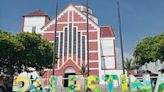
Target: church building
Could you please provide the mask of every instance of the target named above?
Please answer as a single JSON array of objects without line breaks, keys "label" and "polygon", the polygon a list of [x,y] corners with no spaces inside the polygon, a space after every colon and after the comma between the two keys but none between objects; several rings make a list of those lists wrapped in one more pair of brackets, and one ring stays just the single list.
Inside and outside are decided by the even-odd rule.
[{"label": "church building", "polygon": [[[59,59],[58,58],[58,63],[54,65],[55,67],[55,74],[59,79],[62,78],[67,78],[69,74],[70,75],[77,75],[81,76],[81,68],[84,64],[87,68],[87,57],[89,60],[89,67],[90,75],[95,75],[99,76],[100,80],[100,83],[103,83],[102,76],[104,74],[113,74],[111,73],[117,74],[119,77],[121,73],[116,70],[117,69],[116,62],[116,55],[115,36],[112,27],[113,26],[100,26],[98,22],[99,21],[97,17],[93,14],[93,12],[91,8],[89,8],[88,17],[89,17],[88,24],[89,28],[87,37],[87,19],[86,14],[87,9],[85,5],[68,4],[65,8],[58,13],[57,18],[57,30],[55,39],[56,39],[55,49]],[[43,39],[47,40],[52,43],[54,42],[55,30],[55,18],[51,19],[48,15],[41,10],[37,10],[37,11],[29,13],[23,16],[22,31],[25,32],[35,32],[42,35]],[[44,80],[47,84],[52,73],[52,69],[47,69],[45,74],[43,77],[48,80]],[[59,81],[59,82],[64,83],[63,81]],[[107,20],[105,21],[109,21],[111,20]]]}]

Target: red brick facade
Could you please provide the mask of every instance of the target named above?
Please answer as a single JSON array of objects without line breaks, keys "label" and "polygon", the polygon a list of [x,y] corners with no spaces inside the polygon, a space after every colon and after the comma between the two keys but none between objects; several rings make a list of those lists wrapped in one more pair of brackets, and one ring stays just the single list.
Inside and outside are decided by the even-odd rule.
[{"label": "red brick facade", "polygon": [[[66,35],[64,32],[65,28],[67,28],[67,30],[69,33],[70,35],[70,30],[69,26],[70,24],[68,23],[72,23],[72,27],[76,27],[77,28],[77,32],[79,32],[81,33],[81,37],[85,36],[86,37],[87,37],[86,26],[86,20],[83,14],[79,14],[79,12],[75,10],[71,10],[59,15],[58,19],[57,30],[58,35],[57,36],[57,37],[61,37],[60,36],[59,32],[62,32]],[[56,68],[55,74],[58,75],[63,75],[64,73],[64,69],[68,67],[69,66],[73,67],[76,71],[77,69],[76,74],[79,74],[80,72],[81,65],[82,65],[84,61],[86,66],[87,58],[87,48],[86,46],[87,42],[87,38],[85,38],[85,45],[86,51],[85,56],[85,60],[82,59],[82,57],[80,58],[76,55],[72,55],[72,51],[71,53],[67,51],[68,55],[64,56],[64,57],[59,59],[58,62],[59,65],[55,65],[55,70]],[[55,23],[51,24],[47,24],[44,28],[45,28],[45,32],[44,33],[43,38],[49,41],[53,41],[54,39],[54,37]],[[89,42],[89,50],[92,51],[96,51],[98,52],[90,53],[89,54],[89,60],[99,60],[98,51],[98,42]],[[95,30],[94,32],[90,31],[89,32],[89,40],[98,40],[98,30],[94,25],[89,23],[89,30]],[[89,66],[92,68],[98,68],[98,62],[93,62],[95,63],[89,63]],[[95,75],[99,76],[98,69],[96,72],[95,69],[92,73],[92,70],[90,70],[91,74],[97,74]],[[81,50],[83,45],[82,40],[81,41]],[[80,51],[80,56],[82,53],[80,49]],[[68,40],[71,38],[66,38],[68,39],[67,42],[69,42]],[[64,49],[59,49],[59,51],[62,50]],[[51,20],[50,22],[52,22]],[[66,37],[65,35],[64,37]],[[82,37],[81,39],[83,39]]]},{"label": "red brick facade", "polygon": [[[42,16],[46,16],[45,23],[45,25],[40,29],[44,31],[43,34],[43,38],[51,42],[53,42],[55,38],[56,45],[55,47],[59,60],[58,58],[58,63],[54,65],[55,69],[55,75],[58,76],[63,76],[64,78],[65,72],[66,70],[71,67],[74,71],[76,75],[80,75],[81,73],[81,69],[82,65],[86,65],[87,68],[88,60],[89,58],[90,75],[95,75],[100,76],[100,71],[101,69],[99,64],[101,64],[101,48],[100,46],[101,42],[101,38],[110,37],[114,37],[114,34],[111,26],[109,27],[100,27],[97,22],[96,24],[96,18],[94,22],[94,18],[93,16],[91,19],[92,13],[89,14],[90,16],[88,25],[89,29],[87,33],[87,28],[86,15],[84,12],[80,11],[82,8],[79,9],[73,5],[69,5],[62,11],[58,14],[57,19],[57,28],[56,35],[54,34],[55,28],[55,19],[49,20],[49,17],[42,12],[40,11],[37,13],[32,13],[32,15],[28,14],[28,16],[36,16],[37,14],[41,14]],[[43,74],[43,78],[50,78],[52,71],[46,71],[44,75]],[[116,55],[115,57],[115,69],[116,67]],[[115,49],[115,40],[113,40],[114,46]],[[45,84],[49,83],[46,79]],[[114,56],[116,53],[114,48],[114,50]],[[24,17],[23,19],[23,24],[24,22]]]}]

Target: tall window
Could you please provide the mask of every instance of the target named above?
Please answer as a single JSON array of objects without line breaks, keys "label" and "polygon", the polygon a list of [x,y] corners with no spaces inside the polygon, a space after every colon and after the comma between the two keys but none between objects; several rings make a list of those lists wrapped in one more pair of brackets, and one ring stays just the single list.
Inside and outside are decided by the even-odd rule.
[{"label": "tall window", "polygon": [[36,33],[34,32],[36,32],[36,27],[34,25],[32,28],[32,32]]},{"label": "tall window", "polygon": [[80,58],[81,53],[80,48],[81,50],[81,36],[79,31],[78,33],[78,58]]},{"label": "tall window", "polygon": [[72,49],[72,23],[69,23],[69,52],[71,55]]},{"label": "tall window", "polygon": [[67,54],[67,37],[68,31],[67,33],[67,28],[65,28],[64,33],[65,33],[64,46],[64,56],[68,55]]},{"label": "tall window", "polygon": [[60,58],[62,58],[63,48],[63,32],[61,32],[60,35]]},{"label": "tall window", "polygon": [[56,37],[55,48],[57,56],[58,54],[58,43],[59,37]]},{"label": "tall window", "polygon": [[73,33],[73,55],[76,55],[76,28],[74,26]]},{"label": "tall window", "polygon": [[86,53],[85,47],[86,49],[85,44],[86,46],[85,41],[85,36],[82,36],[82,60],[85,60],[85,51]]}]

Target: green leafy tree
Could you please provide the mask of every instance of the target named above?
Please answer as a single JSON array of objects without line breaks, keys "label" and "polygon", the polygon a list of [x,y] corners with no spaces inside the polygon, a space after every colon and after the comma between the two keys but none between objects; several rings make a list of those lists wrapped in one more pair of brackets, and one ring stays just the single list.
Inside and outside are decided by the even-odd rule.
[{"label": "green leafy tree", "polygon": [[134,54],[133,54],[135,58],[135,62],[141,65],[145,65],[143,64],[151,62],[157,62],[155,61],[160,60],[162,63],[164,60],[164,34],[161,34],[156,36],[150,37],[145,38],[139,42],[138,43],[135,49]]},{"label": "green leafy tree", "polygon": [[82,63],[81,69],[81,73],[84,77],[86,73],[86,66],[83,64]]},{"label": "green leafy tree", "polygon": [[23,67],[18,65],[22,64],[21,63],[20,58],[19,56],[21,55],[21,51],[25,49],[23,45],[16,39],[15,38],[15,37],[10,34],[10,33],[2,31],[1,29],[0,32],[0,71],[8,74],[12,74],[17,71],[20,71]]},{"label": "green leafy tree", "polygon": [[27,67],[32,67],[36,69],[38,71],[40,71],[45,68],[49,68],[52,67],[52,61],[53,55],[52,44],[47,41],[43,39],[42,39],[41,35],[39,35],[35,33],[28,33],[24,32],[17,34],[14,36],[7,32],[0,30],[0,64],[0,71],[1,71],[7,74],[12,74],[16,72],[20,72],[29,68]]},{"label": "green leafy tree", "polygon": [[157,46],[157,52],[155,56],[156,56],[156,59],[158,59],[162,62],[164,62],[164,33],[158,36],[156,36],[154,37],[156,42],[158,43],[154,44]]},{"label": "green leafy tree", "polygon": [[36,69],[36,70],[40,71],[44,68],[48,68],[52,66],[52,58],[53,54],[52,45],[47,41],[41,38],[41,35],[39,35],[35,33],[29,33],[24,32],[20,33],[16,35],[16,39],[18,39],[23,45],[25,49],[23,50],[22,51],[21,57],[22,57],[21,59],[24,63],[25,68],[27,69],[27,67],[35,67]]}]

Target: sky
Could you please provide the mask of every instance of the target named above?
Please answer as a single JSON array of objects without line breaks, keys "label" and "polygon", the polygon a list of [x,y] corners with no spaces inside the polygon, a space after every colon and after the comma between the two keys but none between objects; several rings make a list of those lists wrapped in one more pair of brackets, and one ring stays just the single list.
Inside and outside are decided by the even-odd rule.
[{"label": "sky", "polygon": [[[138,41],[142,40],[143,38],[164,33],[164,0],[120,0],[121,21],[122,26],[123,42],[125,57],[131,57]],[[19,32],[21,32],[22,24],[22,16],[30,12],[40,9],[42,10],[49,15],[51,19],[54,18],[55,14],[55,6],[56,0],[1,0],[0,3],[0,29],[10,32],[13,34],[15,34]],[[117,11],[116,0],[88,0],[89,2],[89,7],[93,9],[93,14],[99,18],[99,25],[105,26],[109,25],[113,25],[113,30],[115,34],[116,40],[117,52],[120,52],[120,43],[118,25]],[[66,5],[70,3],[81,4],[85,4],[85,0],[59,0],[59,11],[63,9]]]}]

